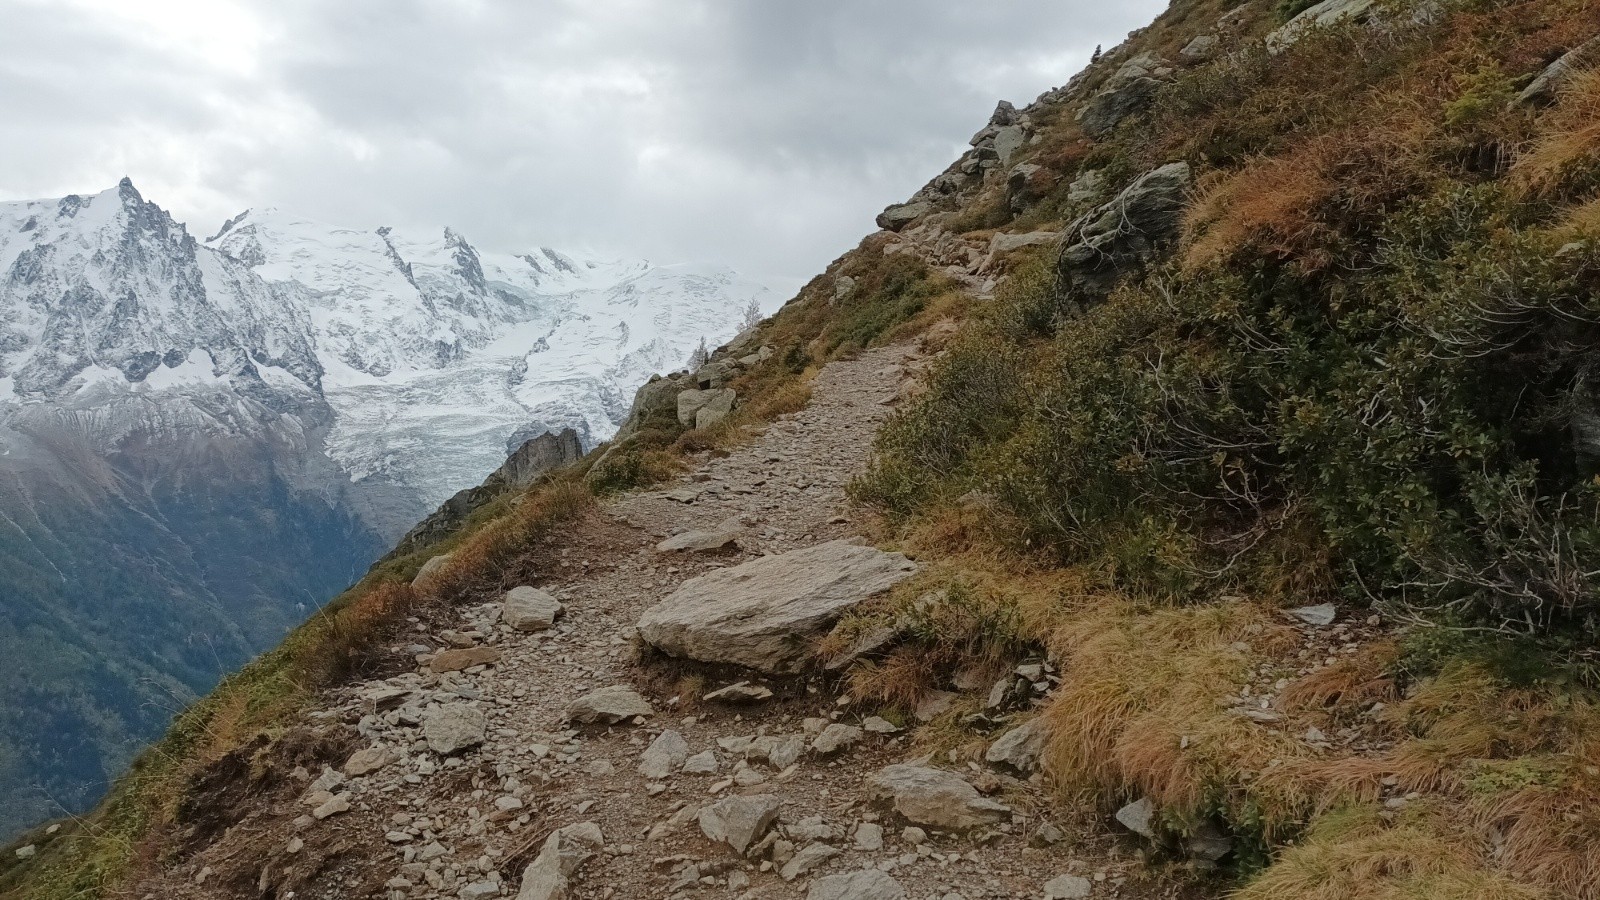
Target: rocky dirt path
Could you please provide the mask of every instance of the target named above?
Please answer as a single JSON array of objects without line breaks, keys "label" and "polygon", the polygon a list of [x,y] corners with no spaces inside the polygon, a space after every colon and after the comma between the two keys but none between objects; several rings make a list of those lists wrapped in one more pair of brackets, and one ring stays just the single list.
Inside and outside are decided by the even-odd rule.
[{"label": "rocky dirt path", "polygon": [[[853,535],[843,488],[867,462],[871,441],[921,355],[915,347],[897,345],[831,364],[816,379],[809,408],[775,422],[764,435],[661,489],[620,499],[560,537],[549,564],[516,616],[538,619],[553,596],[564,610],[551,628],[529,634],[507,626],[502,602],[464,609],[457,623],[417,623],[415,652],[457,647],[414,673],[352,687],[312,718],[312,733],[339,733],[332,769],[306,763],[221,835],[203,836],[203,849],[133,897],[444,898],[626,898],[715,897],[855,900],[1158,896],[1158,889],[1128,879],[1138,867],[1134,845],[1091,824],[1056,821],[1037,784],[944,753],[927,761],[913,731],[857,710],[838,685],[756,682],[746,704],[703,699],[738,678],[638,659],[634,629],[642,613],[692,576]],[[714,552],[661,553],[657,544],[690,530],[737,532],[737,547]],[[896,771],[899,802],[873,803],[871,781],[890,765],[917,763]]]}]

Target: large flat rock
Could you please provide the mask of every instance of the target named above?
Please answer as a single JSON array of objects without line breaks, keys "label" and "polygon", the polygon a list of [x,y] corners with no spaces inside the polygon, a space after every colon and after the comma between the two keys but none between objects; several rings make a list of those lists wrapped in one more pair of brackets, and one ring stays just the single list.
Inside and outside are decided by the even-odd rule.
[{"label": "large flat rock", "polygon": [[843,614],[871,597],[885,592],[914,572],[917,566],[904,556],[839,540],[801,550],[758,559],[691,579],[645,613],[637,627],[643,640],[668,655],[710,663],[738,665],[768,673],[785,674],[801,671],[809,661],[812,646]]}]

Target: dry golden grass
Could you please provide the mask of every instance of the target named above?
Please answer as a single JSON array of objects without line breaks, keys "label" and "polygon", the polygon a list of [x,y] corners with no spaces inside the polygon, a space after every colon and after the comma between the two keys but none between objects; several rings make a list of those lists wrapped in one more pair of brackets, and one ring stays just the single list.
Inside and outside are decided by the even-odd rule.
[{"label": "dry golden grass", "polygon": [[1450,810],[1417,806],[1391,824],[1369,810],[1348,810],[1327,816],[1301,843],[1282,852],[1268,870],[1234,895],[1235,900],[1466,900],[1553,900],[1557,896],[1515,882],[1486,868],[1474,845],[1452,821]]},{"label": "dry golden grass", "polygon": [[[1242,803],[1259,772],[1309,753],[1304,744],[1230,712],[1226,700],[1249,681],[1252,667],[1285,651],[1296,635],[1278,623],[1273,610],[1243,602],[1185,608],[1145,608],[1109,596],[1095,607],[1082,609],[1058,623],[1050,643],[1064,662],[1065,680],[1046,713],[1052,728],[1051,768],[1069,787],[1092,788],[1109,800],[1130,793],[1149,796],[1162,808],[1181,818],[1199,817],[1216,801]],[[1286,790],[1271,796],[1251,790],[1268,836],[1295,822],[1304,811],[1307,799]]]},{"label": "dry golden grass", "polygon": [[1550,195],[1562,192],[1575,172],[1593,167],[1600,159],[1600,69],[1589,69],[1571,78],[1560,90],[1557,103],[1541,122],[1541,133],[1517,159],[1512,170],[1516,185],[1532,195]]},{"label": "dry golden grass", "polygon": [[441,596],[458,601],[469,591],[499,586],[513,561],[527,552],[558,525],[572,520],[595,507],[595,497],[581,482],[575,479],[563,479],[551,483],[541,490],[528,494],[507,514],[490,522],[469,537],[452,552],[450,560],[429,580],[427,587]]},{"label": "dry golden grass", "polygon": [[1262,160],[1233,174],[1215,173],[1203,181],[1198,198],[1185,215],[1183,263],[1191,271],[1221,261],[1251,242],[1263,252],[1286,256],[1326,235],[1326,229],[1313,218],[1314,210],[1336,190],[1325,149],[1315,146],[1298,154]]}]

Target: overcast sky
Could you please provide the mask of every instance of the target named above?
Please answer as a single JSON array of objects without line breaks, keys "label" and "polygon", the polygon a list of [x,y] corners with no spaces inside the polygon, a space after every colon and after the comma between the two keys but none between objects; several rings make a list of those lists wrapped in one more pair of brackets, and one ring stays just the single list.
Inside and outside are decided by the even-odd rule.
[{"label": "overcast sky", "polygon": [[878,209],[903,199],[954,159],[1000,98],[1022,105],[1080,70],[1097,44],[1114,45],[1165,7],[1164,0],[260,0],[0,0],[0,199],[29,199],[103,190],[124,175],[203,238],[244,207],[277,206],[343,226],[455,227],[485,250],[520,251],[539,244],[663,262],[720,260],[756,276],[794,282],[812,275],[869,231]]}]

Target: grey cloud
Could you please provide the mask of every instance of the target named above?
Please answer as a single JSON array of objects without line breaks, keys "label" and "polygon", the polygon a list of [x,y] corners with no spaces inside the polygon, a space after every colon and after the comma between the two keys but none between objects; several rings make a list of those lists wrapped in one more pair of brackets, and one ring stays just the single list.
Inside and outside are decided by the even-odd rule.
[{"label": "grey cloud", "polygon": [[1023,102],[1070,77],[1099,42],[1109,46],[1159,12],[1160,0],[1115,4],[1082,0],[1003,0],[959,4],[906,0],[610,0],[341,0],[239,0],[262,25],[257,58],[240,67],[208,67],[196,59],[157,52],[81,6],[0,0],[0,184],[6,199],[108,186],[124,173],[202,233],[246,205],[275,205],[351,225],[453,225],[481,244],[506,250],[544,243],[664,260],[703,259],[729,262],[752,274],[804,279],[869,231],[876,210],[909,194],[950,161],[1000,98]]}]

